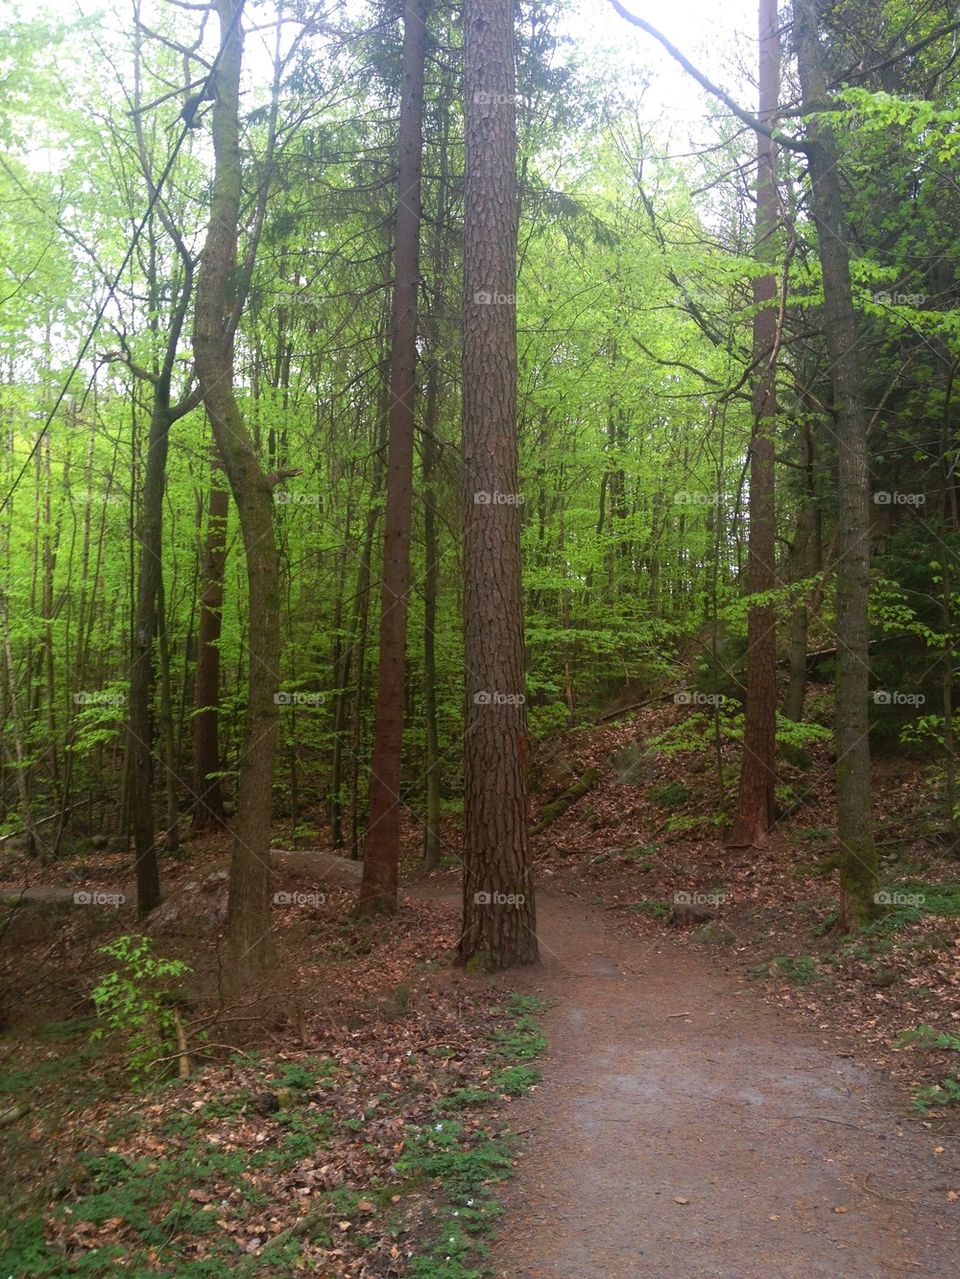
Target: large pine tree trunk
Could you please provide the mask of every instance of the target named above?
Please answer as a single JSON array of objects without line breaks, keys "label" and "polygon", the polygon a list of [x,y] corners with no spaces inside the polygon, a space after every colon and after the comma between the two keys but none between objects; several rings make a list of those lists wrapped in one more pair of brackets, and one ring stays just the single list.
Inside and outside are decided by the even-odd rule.
[{"label": "large pine tree trunk", "polygon": [[405,662],[410,563],[421,201],[420,187],[427,0],[405,0],[395,243],[387,485],[384,534],[377,705],[369,796],[369,815],[359,907],[365,910],[390,911],[396,910],[400,839],[400,795],[405,689]]},{"label": "large pine tree trunk", "polygon": [[[772,591],[775,585],[775,471],[774,438],[776,415],[777,276],[773,269],[754,280],[753,355],[759,361],[753,393],[754,429],[750,452],[749,534],[747,576],[749,592],[754,595]],[[732,847],[764,845],[774,813],[776,702],[776,610],[771,604],[753,605],[748,612],[748,653],[746,710],[738,808],[729,842]],[[756,204],[756,258],[772,267],[775,261],[775,234],[778,221],[776,177],[776,143],[758,133],[758,166]],[[759,0],[759,118],[765,123],[774,123],[779,101],[780,44],[777,0]]]},{"label": "large pine tree trunk", "polygon": [[795,0],[795,34],[804,113],[808,116],[807,132],[812,214],[817,228],[824,294],[823,319],[833,387],[835,432],[838,453],[837,632],[838,658],[835,731],[838,802],[838,836],[841,846],[842,926],[854,932],[876,914],[877,857],[872,825],[868,707],[869,481],[867,454],[867,420],[862,387],[860,328],[853,301],[847,228],[841,188],[839,151],[829,117],[811,114],[830,105],[825,59],[819,36],[816,0]]},{"label": "large pine tree trunk", "polygon": [[220,60],[216,80],[216,98],[211,115],[215,164],[211,200],[211,216],[198,277],[194,337],[194,347],[199,384],[219,452],[239,514],[248,578],[248,687],[235,833],[230,872],[227,927],[229,956],[228,987],[234,994],[266,985],[275,957],[270,934],[270,878],[269,858],[274,766],[279,734],[278,708],[274,698],[280,686],[279,563],[275,536],[271,479],[262,470],[233,390],[233,289],[237,276],[237,241],[242,179],[238,121],[239,87],[243,45],[239,0],[219,0],[216,6],[221,28]]},{"label": "large pine tree trunk", "polygon": [[538,953],[527,809],[527,745],[516,421],[517,354],[515,297],[517,229],[515,55],[512,0],[467,0],[465,15],[466,180],[465,185],[463,412],[462,441],[465,503],[464,586],[466,717],[464,740],[464,848],[463,925],[457,951],[462,962],[478,956],[492,969],[536,961]]}]

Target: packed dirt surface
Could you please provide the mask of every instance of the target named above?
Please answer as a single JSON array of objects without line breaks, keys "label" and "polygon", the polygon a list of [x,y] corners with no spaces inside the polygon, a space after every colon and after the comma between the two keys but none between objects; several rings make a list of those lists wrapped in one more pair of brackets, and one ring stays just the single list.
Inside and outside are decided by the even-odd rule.
[{"label": "packed dirt surface", "polygon": [[517,1103],[512,1126],[524,1133],[517,1176],[506,1193],[505,1213],[493,1252],[494,1271],[505,1279],[878,1279],[908,1274],[953,1279],[960,1273],[960,1146],[906,1113],[881,1076],[842,1056],[694,951],[667,937],[644,944],[605,914],[568,898],[541,892],[538,910],[543,965],[516,975],[515,988],[555,1001],[544,1020],[550,1048],[542,1063],[545,1079],[535,1094]]}]

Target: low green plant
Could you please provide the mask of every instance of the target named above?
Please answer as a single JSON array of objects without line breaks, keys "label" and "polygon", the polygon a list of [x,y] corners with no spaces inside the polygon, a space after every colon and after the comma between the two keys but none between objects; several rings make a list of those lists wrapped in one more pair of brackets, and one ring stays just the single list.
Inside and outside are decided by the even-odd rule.
[{"label": "low green plant", "polygon": [[110,1032],[124,1042],[129,1073],[135,1085],[142,1085],[156,1069],[162,1057],[171,1052],[175,1042],[175,1016],[168,999],[170,981],[191,972],[188,965],[178,960],[166,960],[153,955],[149,938],[124,934],[97,951],[117,961],[117,967],[104,975],[90,993],[101,1024],[92,1031],[92,1038],[97,1041]]},{"label": "low green plant", "polygon": [[797,984],[802,984],[817,980],[820,975],[815,959],[810,956],[777,956],[767,963],[759,965],[753,970],[754,976],[769,977],[782,977]]},{"label": "low green plant", "polygon": [[662,918],[667,916],[671,913],[672,907],[668,902],[650,899],[630,904],[629,908],[632,913],[649,915],[655,918]]},{"label": "low green plant", "polygon": [[407,1272],[412,1279],[480,1279],[489,1274],[485,1238],[501,1211],[489,1187],[511,1175],[515,1142],[509,1134],[465,1127],[448,1112],[491,1103],[504,1094],[516,1096],[540,1080],[540,1071],[526,1063],[546,1046],[537,1018],[544,1006],[537,998],[513,993],[504,1008],[509,1025],[494,1032],[490,1061],[496,1065],[486,1086],[471,1085],[459,1087],[436,1104],[437,1120],[422,1128],[410,1130],[404,1151],[395,1167],[411,1181],[436,1180],[443,1182],[446,1198],[441,1226],[431,1246],[411,1261]]},{"label": "low green plant", "polygon": [[[915,1093],[912,1102],[914,1108],[923,1113],[934,1107],[960,1104],[960,1076],[948,1076],[938,1084],[922,1088]],[[910,1044],[927,1049],[943,1049],[960,1054],[960,1035],[949,1032],[938,1031],[928,1024],[923,1024],[899,1036],[897,1047],[906,1046]]]}]

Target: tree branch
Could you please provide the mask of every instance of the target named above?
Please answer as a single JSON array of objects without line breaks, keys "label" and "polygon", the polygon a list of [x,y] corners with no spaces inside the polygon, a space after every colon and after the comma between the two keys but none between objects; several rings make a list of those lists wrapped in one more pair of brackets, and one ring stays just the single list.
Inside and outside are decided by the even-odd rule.
[{"label": "tree branch", "polygon": [[646,21],[627,10],[619,0],[610,0],[611,5],[620,16],[658,41],[670,56],[705,90],[718,99],[739,119],[758,134],[771,139],[787,149],[799,153],[808,154],[809,148],[807,143],[779,131],[764,123],[757,117],[740,106],[722,88],[711,81],[696,67],[656,28]]}]

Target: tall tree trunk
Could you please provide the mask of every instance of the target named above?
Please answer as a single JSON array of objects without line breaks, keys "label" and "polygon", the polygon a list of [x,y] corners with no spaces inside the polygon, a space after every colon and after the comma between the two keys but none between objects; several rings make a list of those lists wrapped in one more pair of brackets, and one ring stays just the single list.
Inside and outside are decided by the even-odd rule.
[{"label": "tall tree trunk", "polygon": [[130,759],[132,771],[132,791],[131,795],[138,910],[142,916],[154,909],[161,900],[153,805],[153,719],[151,705],[154,682],[154,645],[157,628],[157,607],[162,571],[162,524],[166,461],[170,423],[169,406],[158,386],[155,391],[146,449],[137,595],[133,627],[133,659],[130,671],[129,708]]},{"label": "tall tree trunk", "polygon": [[[754,428],[750,452],[749,538],[747,576],[751,596],[772,591],[775,585],[775,471],[774,438],[777,408],[776,377],[778,324],[776,271],[772,269],[754,280],[753,355],[759,362],[753,393]],[[774,815],[776,704],[776,609],[771,603],[751,605],[748,615],[748,653],[746,708],[738,809],[729,841],[730,847],[763,846]],[[775,235],[778,222],[775,141],[757,133],[756,258],[773,268],[776,257]],[[759,0],[759,119],[772,126],[779,106],[780,44],[777,0]]]},{"label": "tall tree trunk", "polygon": [[171,853],[177,851],[180,845],[177,756],[175,735],[171,673],[171,663],[167,611],[163,579],[161,575],[157,602],[160,691],[160,717],[163,748],[164,786],[166,810],[164,838],[165,851]]},{"label": "tall tree trunk", "polygon": [[869,542],[869,477],[867,455],[867,420],[862,387],[860,328],[853,302],[847,229],[841,189],[839,151],[830,116],[814,114],[830,105],[825,57],[819,38],[817,0],[795,0],[795,33],[803,109],[806,116],[812,214],[817,228],[824,296],[823,319],[832,380],[838,463],[838,554],[836,614],[838,658],[835,729],[838,803],[838,837],[841,847],[842,927],[855,932],[878,913],[876,901],[878,866],[872,819],[868,708],[869,659],[868,640]]},{"label": "tall tree trunk", "polygon": [[416,371],[420,231],[423,95],[426,34],[427,0],[405,0],[395,243],[387,484],[385,515],[377,706],[369,796],[369,813],[359,905],[362,910],[391,911],[396,909],[401,823],[400,793],[405,689],[407,606],[410,583],[410,552]]},{"label": "tall tree trunk", "polygon": [[464,861],[462,933],[457,947],[461,962],[478,957],[494,970],[538,960],[538,947],[527,811],[527,745],[516,421],[517,348],[515,303],[517,228],[515,43],[512,0],[467,0],[465,15],[465,192],[463,409],[462,440],[465,502],[464,591],[466,706],[464,741]]},{"label": "tall tree trunk", "polygon": [[[790,555],[791,582],[802,581],[815,575],[821,569],[820,519],[817,503],[814,439],[809,425],[805,425],[803,431],[805,483]],[[811,592],[796,602],[790,622],[789,663],[789,680],[784,705],[784,716],[795,722],[802,723],[807,683],[807,656]]]},{"label": "tall tree trunk", "polygon": [[367,520],[357,572],[355,589],[346,636],[343,641],[335,677],[337,690],[334,712],[334,735],[330,802],[329,806],[332,847],[338,848],[344,845],[343,824],[344,750],[350,704],[349,691],[354,651],[357,644],[369,589],[374,535],[380,514],[379,506],[375,498],[367,513]]},{"label": "tall tree trunk", "polygon": [[435,473],[437,454],[435,434],[438,420],[439,382],[438,349],[434,343],[427,379],[422,446],[422,471],[424,495],[424,533],[425,551],[423,656],[424,666],[425,773],[423,862],[426,869],[433,869],[439,864],[441,853],[440,811],[440,757],[437,716],[436,659],[436,632],[439,585],[439,542],[437,528]]},{"label": "tall tree trunk", "polygon": [[234,326],[240,300],[235,295],[238,275],[237,246],[242,180],[238,117],[243,38],[240,0],[216,0],[221,36],[215,100],[211,114],[214,161],[210,221],[198,275],[195,314],[194,347],[199,385],[239,515],[246,560],[249,610],[247,703],[240,773],[238,808],[230,871],[227,926],[229,961],[227,984],[234,994],[264,986],[275,964],[270,929],[270,845],[274,766],[279,734],[278,708],[275,698],[280,686],[280,625],[279,564],[275,535],[271,478],[262,471],[234,392]]},{"label": "tall tree trunk", "polygon": [[225,567],[227,554],[226,533],[230,497],[228,490],[218,483],[218,463],[212,466],[208,503],[207,528],[201,577],[200,615],[198,624],[197,651],[194,685],[192,818],[194,832],[224,823],[223,791],[219,774],[221,767],[219,736],[220,654]]}]

